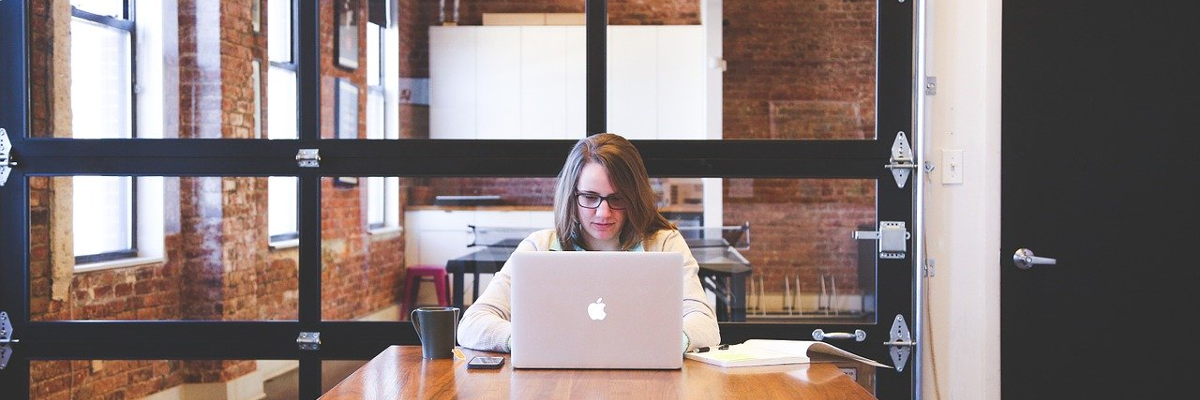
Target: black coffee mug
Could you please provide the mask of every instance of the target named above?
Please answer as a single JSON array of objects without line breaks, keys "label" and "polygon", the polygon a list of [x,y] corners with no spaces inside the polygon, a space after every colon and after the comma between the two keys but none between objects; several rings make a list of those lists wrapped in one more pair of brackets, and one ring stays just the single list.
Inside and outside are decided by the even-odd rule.
[{"label": "black coffee mug", "polygon": [[459,309],[455,307],[419,307],[410,312],[410,319],[421,342],[423,358],[430,359],[446,359],[454,357],[453,350],[456,345],[456,330],[459,317]]}]

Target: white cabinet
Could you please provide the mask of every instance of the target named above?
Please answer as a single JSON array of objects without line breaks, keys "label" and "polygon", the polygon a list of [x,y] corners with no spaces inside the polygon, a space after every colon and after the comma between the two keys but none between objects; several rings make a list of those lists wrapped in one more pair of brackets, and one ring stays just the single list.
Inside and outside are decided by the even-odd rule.
[{"label": "white cabinet", "polygon": [[432,76],[448,77],[453,79],[439,79],[436,84],[431,82],[430,99],[430,132],[437,132],[437,138],[446,139],[474,139],[476,134],[476,104],[477,100],[476,75],[476,45],[477,29],[435,29],[431,30],[430,41],[430,70],[439,72]]},{"label": "white cabinet", "polygon": [[481,139],[506,139],[520,136],[522,131],[521,120],[521,80],[512,78],[522,69],[521,45],[522,28],[509,26],[483,26],[472,28],[478,31],[476,38],[476,66],[474,70],[476,83],[476,138]]},{"label": "white cabinet", "polygon": [[[515,137],[530,139],[568,139],[568,64],[565,59],[568,49],[567,26],[532,26],[522,28],[520,48],[521,59],[519,77],[521,95],[519,104],[513,103],[520,108],[521,130]],[[574,132],[583,132],[581,127]]]},{"label": "white cabinet", "polygon": [[703,37],[704,33],[702,26],[673,26],[668,29],[657,29],[657,65],[658,69],[656,83],[657,139],[706,139],[705,90],[706,75]]},{"label": "white cabinet", "polygon": [[586,122],[586,30],[582,27],[569,27],[566,32],[567,38],[566,60],[567,74],[566,92],[568,134],[568,138],[581,138],[585,136],[587,131]]},{"label": "white cabinet", "polygon": [[[586,42],[584,26],[435,26],[430,28],[430,136],[435,139],[573,139],[583,137],[586,131]],[[608,130],[633,139],[706,139],[704,32],[700,25],[673,25],[669,26],[610,26],[608,33],[608,78],[607,86]]]},{"label": "white cabinet", "polygon": [[659,77],[657,27],[653,26],[623,26],[610,28],[608,32],[607,79],[607,127],[610,132],[619,133],[629,139],[657,139],[657,107],[659,94],[656,87],[656,81]]}]

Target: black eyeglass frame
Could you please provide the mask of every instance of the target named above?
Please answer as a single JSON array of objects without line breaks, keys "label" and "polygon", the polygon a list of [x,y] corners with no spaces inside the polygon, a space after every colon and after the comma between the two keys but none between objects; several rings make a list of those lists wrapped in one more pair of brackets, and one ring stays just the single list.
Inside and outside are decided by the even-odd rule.
[{"label": "black eyeglass frame", "polygon": [[[589,209],[598,209],[603,202],[607,201],[611,210],[625,210],[628,206],[616,206],[611,199],[616,198],[618,203],[624,203],[625,199],[617,194],[612,194],[608,196],[603,196],[593,193],[582,193],[576,192],[576,203],[581,207]],[[585,196],[590,197],[596,197],[600,199],[595,205],[590,207],[585,205],[581,198]]]}]

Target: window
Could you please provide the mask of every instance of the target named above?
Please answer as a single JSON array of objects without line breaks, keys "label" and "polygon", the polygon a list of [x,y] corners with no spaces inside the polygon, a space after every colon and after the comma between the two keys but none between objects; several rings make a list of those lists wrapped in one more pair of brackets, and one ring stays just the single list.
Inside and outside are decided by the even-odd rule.
[{"label": "window", "polygon": [[[163,69],[161,33],[155,26],[162,23],[162,9],[153,3],[139,9],[137,14],[131,13],[133,2],[118,0],[73,0],[72,4],[71,35],[71,99],[72,137],[76,139],[106,139],[161,138],[163,134]],[[143,263],[162,256],[164,180],[160,177],[104,176],[81,175],[70,178],[73,249],[76,271],[84,271]],[[135,19],[142,32],[135,36]]]},{"label": "window", "polygon": [[[72,122],[74,139],[131,138],[136,137],[134,126],[135,111],[134,84],[134,21],[127,15],[124,1],[73,1],[71,26]],[[77,265],[137,256],[136,239],[136,182],[129,177],[79,176],[73,179],[73,197],[74,254]]]},{"label": "window", "polygon": [[[297,87],[296,64],[293,58],[292,11],[292,2],[285,0],[269,0],[268,5],[268,54],[270,65],[268,72],[267,114],[268,124],[267,135],[268,139],[298,139],[297,122]],[[268,228],[271,244],[293,241],[298,238],[297,221],[297,177],[268,177]]]},{"label": "window", "polygon": [[[388,113],[395,114],[395,100],[389,101],[387,86],[397,79],[389,77],[388,59],[384,57],[387,43],[395,43],[388,39],[393,30],[376,22],[383,22],[386,26],[386,19],[382,21],[372,18],[371,23],[367,24],[367,76],[368,90],[366,114],[366,139],[397,139],[399,131],[395,124],[389,122],[397,119]],[[395,228],[399,226],[399,179],[395,177],[369,177],[367,181],[367,221],[369,229],[374,230]]]}]

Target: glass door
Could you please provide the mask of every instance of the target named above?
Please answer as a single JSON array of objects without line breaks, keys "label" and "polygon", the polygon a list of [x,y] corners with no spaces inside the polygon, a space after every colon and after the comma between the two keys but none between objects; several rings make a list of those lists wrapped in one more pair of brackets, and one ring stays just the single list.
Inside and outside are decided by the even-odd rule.
[{"label": "glass door", "polygon": [[[889,165],[898,135],[917,145],[912,120],[912,2],[669,2],[670,7],[579,0],[465,5],[373,0],[63,1],[0,2],[3,47],[16,50],[1,60],[0,123],[12,145],[7,180],[1,189],[0,304],[14,327],[10,358],[0,378],[20,399],[67,395],[143,397],[160,392],[315,397],[388,345],[418,343],[404,309],[438,302],[431,285],[403,293],[407,266],[447,265],[513,233],[551,226],[552,181],[575,139],[607,130],[633,139],[645,159],[664,213],[688,236],[726,344],[759,338],[811,340],[818,329],[832,345],[893,365],[887,342],[897,316],[915,330],[912,241],[882,257],[876,240],[855,240],[887,223],[913,229],[913,179],[899,184]],[[878,370],[869,385],[880,398],[912,397],[914,355],[902,370]],[[458,273],[450,287],[454,304],[468,306],[491,276]],[[319,332],[319,348],[299,344]]]}]

